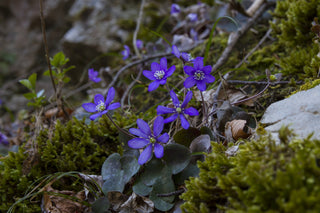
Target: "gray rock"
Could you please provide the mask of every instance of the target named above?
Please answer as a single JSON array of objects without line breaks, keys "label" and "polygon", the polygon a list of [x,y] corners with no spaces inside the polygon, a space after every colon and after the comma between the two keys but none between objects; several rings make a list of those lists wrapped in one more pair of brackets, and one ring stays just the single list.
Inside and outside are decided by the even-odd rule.
[{"label": "gray rock", "polygon": [[279,129],[283,126],[289,125],[289,128],[294,130],[294,133],[300,138],[304,138],[313,133],[312,138],[320,139],[320,85],[316,87],[306,91],[302,91],[295,94],[286,99],[274,103],[269,106],[266,111],[261,120],[261,124],[267,126],[265,129],[273,135],[276,140],[278,138],[277,133]]}]

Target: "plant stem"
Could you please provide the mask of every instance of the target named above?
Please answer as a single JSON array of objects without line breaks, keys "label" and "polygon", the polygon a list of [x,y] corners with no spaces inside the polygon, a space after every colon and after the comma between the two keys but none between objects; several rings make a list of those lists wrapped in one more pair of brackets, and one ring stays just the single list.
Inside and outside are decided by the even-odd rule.
[{"label": "plant stem", "polygon": [[202,103],[203,107],[202,105],[203,109],[202,107],[203,113],[204,118],[205,116],[206,124],[208,124],[208,118],[206,106],[203,95],[203,93],[204,92],[200,91],[201,99],[202,99]]},{"label": "plant stem", "polygon": [[106,114],[107,116],[115,127],[121,132],[133,138],[134,138],[134,136],[128,132],[119,127],[113,120],[111,116],[107,113]]}]

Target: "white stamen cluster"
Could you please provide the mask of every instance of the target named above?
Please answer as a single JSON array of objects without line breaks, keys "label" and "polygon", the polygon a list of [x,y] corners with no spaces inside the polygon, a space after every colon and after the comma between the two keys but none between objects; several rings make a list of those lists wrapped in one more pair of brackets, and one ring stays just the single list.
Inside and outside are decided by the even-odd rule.
[{"label": "white stamen cluster", "polygon": [[160,80],[164,77],[165,73],[163,70],[157,70],[156,72],[155,70],[154,77],[158,80]]},{"label": "white stamen cluster", "polygon": [[106,106],[104,102],[102,101],[101,100],[97,106],[96,104],[96,109],[99,113],[100,112],[106,109]]},{"label": "white stamen cluster", "polygon": [[199,70],[197,70],[194,75],[194,79],[197,80],[203,80],[205,77],[205,73],[204,75],[203,71]]}]

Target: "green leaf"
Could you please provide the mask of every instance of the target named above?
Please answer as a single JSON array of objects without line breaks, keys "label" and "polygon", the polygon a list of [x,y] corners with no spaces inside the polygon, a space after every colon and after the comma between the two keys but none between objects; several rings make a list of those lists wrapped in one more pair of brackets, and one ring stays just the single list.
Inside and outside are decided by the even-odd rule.
[{"label": "green leaf", "polygon": [[140,167],[137,160],[134,156],[124,155],[120,160],[122,168],[124,172],[123,176],[123,180],[125,184],[129,182],[132,177],[133,176],[139,171]]},{"label": "green leaf", "polygon": [[75,68],[75,66],[73,65],[71,66],[70,66],[67,68],[63,69],[63,74],[64,74],[70,70]]},{"label": "green leaf", "polygon": [[65,58],[65,56],[63,52],[58,52],[58,53],[54,55],[54,57],[50,59],[50,61],[51,65],[57,68],[58,68],[66,64],[69,60],[70,59]]},{"label": "green leaf", "polygon": [[63,80],[64,83],[68,83],[71,79],[68,77],[64,77]]},{"label": "green leaf", "polygon": [[200,128],[201,134],[204,135],[206,134],[209,135],[211,141],[216,141],[216,139],[213,134],[211,129],[206,126],[204,126]]},{"label": "green leaf", "polygon": [[92,206],[92,212],[95,213],[107,213],[109,208],[110,208],[110,203],[107,197],[102,197],[98,199],[92,204],[91,208]]},{"label": "green leaf", "polygon": [[191,127],[186,130],[187,129],[183,129],[177,132],[173,137],[175,142],[179,144],[181,144],[187,147],[189,147],[189,146],[194,139],[200,135],[201,135],[201,131],[195,128],[194,128]]},{"label": "green leaf", "polygon": [[36,98],[36,94],[34,93],[26,93],[22,95],[26,98],[26,99],[31,100],[34,98]]},{"label": "green leaf", "polygon": [[145,184],[143,182],[141,179],[142,178],[138,178],[134,185],[133,186],[133,191],[140,196],[148,196],[151,191],[152,191],[152,187]]},{"label": "green leaf", "polygon": [[153,158],[146,164],[144,172],[142,173],[140,177],[142,182],[148,186],[152,186],[161,175],[163,170],[165,166],[161,161],[162,160],[155,158]]},{"label": "green leaf", "polygon": [[26,87],[31,91],[33,91],[31,82],[27,79],[26,79],[19,80],[20,83]]},{"label": "green leaf", "polygon": [[[50,76],[50,70],[46,70],[43,74],[45,76]],[[56,76],[56,73],[53,69],[52,71],[52,75],[55,76]]]},{"label": "green leaf", "polygon": [[153,188],[149,198],[154,202],[155,208],[162,211],[167,211],[173,207],[175,203],[171,203],[173,202],[175,197],[174,195],[170,196],[160,197],[157,195],[163,194],[167,194],[175,191],[175,185],[171,177],[171,172],[169,168],[167,167],[166,166],[161,175],[157,180],[153,186]]},{"label": "green leaf", "polygon": [[105,195],[107,195],[107,192],[112,191],[117,191],[122,192],[124,188],[123,175],[124,171],[122,170],[121,169],[121,165],[120,160],[121,156],[117,153],[114,153],[107,158],[102,167],[102,171],[101,172],[103,180],[105,181],[103,185],[102,189]]},{"label": "green leaf", "polygon": [[180,172],[189,164],[191,157],[191,153],[188,148],[182,145],[178,144],[170,144],[164,147],[164,154],[163,158],[166,163],[167,166],[171,169],[172,173],[172,174],[176,174]]},{"label": "green leaf", "polygon": [[175,183],[179,185],[185,184],[183,182],[191,177],[197,177],[199,175],[199,171],[200,171],[197,165],[193,163],[190,162],[186,168],[179,173],[174,176],[173,178]]},{"label": "green leaf", "polygon": [[35,90],[36,84],[37,74],[36,73],[32,73],[34,74],[30,75],[28,79],[31,84],[33,90]]}]

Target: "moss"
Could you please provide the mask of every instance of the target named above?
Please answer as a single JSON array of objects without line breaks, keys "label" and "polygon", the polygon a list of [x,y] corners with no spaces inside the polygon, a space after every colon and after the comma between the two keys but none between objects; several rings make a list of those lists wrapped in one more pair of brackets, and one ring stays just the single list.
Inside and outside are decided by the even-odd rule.
[{"label": "moss", "polygon": [[254,141],[248,142],[240,146],[238,153],[234,156],[229,157],[225,155],[226,148],[222,145],[213,142],[213,152],[209,154],[204,162],[199,162],[200,174],[198,178],[192,178],[186,182],[187,192],[180,196],[186,201],[181,207],[184,212],[214,212],[219,209],[219,211],[224,212],[319,212],[320,206],[318,201],[320,198],[320,178],[315,178],[320,175],[319,161],[320,157],[320,140],[312,140],[308,137],[302,140],[294,138],[292,132],[286,128],[282,128],[279,133],[280,144],[277,145],[275,141],[268,135],[262,135],[258,140]]},{"label": "moss", "polygon": [[[53,130],[49,129],[42,130],[36,139],[36,143],[38,147],[38,154],[33,156],[28,155],[29,151],[21,146],[17,153],[10,152],[8,156],[1,158],[0,165],[0,211],[6,211],[16,201],[24,196],[29,186],[41,177],[59,172],[77,171],[89,174],[100,174],[102,165],[108,155],[117,152],[122,152],[122,145],[118,137],[118,131],[106,117],[102,117],[98,122],[91,122],[87,125],[85,120],[77,120],[75,117],[65,124],[58,121],[53,128]],[[114,116],[119,126],[127,128],[134,124],[138,116],[129,114],[127,117],[115,112]],[[33,204],[26,201],[16,205],[15,212],[40,212],[39,203]],[[55,184],[57,185],[53,188],[67,190],[79,190],[79,185],[75,186],[72,179],[67,178]]]},{"label": "moss", "polygon": [[311,89],[319,85],[320,85],[320,79],[317,79],[313,81],[309,79],[306,79],[306,80],[305,84],[301,85],[299,89],[298,90],[291,93],[291,95],[292,95],[300,91],[303,91]]}]

